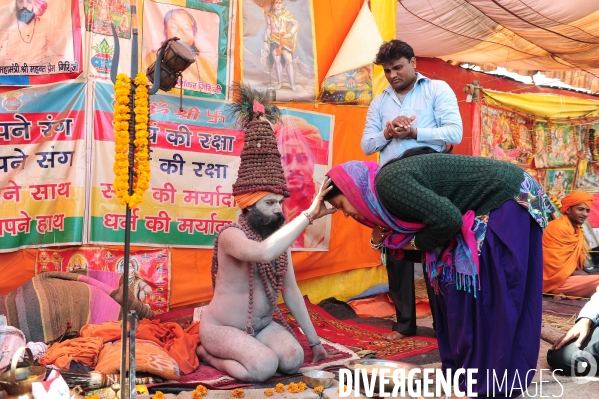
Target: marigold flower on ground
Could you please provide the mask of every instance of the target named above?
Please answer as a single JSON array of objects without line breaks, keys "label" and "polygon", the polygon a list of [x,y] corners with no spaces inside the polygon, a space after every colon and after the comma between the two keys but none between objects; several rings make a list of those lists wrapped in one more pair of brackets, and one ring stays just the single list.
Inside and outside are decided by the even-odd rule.
[{"label": "marigold flower on ground", "polygon": [[155,399],[164,399],[165,397],[164,393],[160,391],[157,391],[153,396],[152,398]]},{"label": "marigold flower on ground", "polygon": [[298,384],[292,382],[288,385],[287,390],[290,393],[296,393],[300,392],[298,385]]},{"label": "marigold flower on ground", "polygon": [[277,393],[281,393],[284,392],[285,388],[284,384],[280,383],[279,383],[275,385],[275,390]]},{"label": "marigold flower on ground", "polygon": [[301,381],[297,384],[300,391],[301,392],[302,392],[306,390],[306,386],[305,382]]},{"label": "marigold flower on ground", "polygon": [[241,388],[237,388],[232,391],[232,396],[235,398],[243,398],[245,395],[244,390]]},{"label": "marigold flower on ground", "polygon": [[202,385],[198,385],[192,393],[192,399],[200,399],[205,396],[207,395],[208,391],[206,387]]},{"label": "marigold flower on ground", "polygon": [[273,396],[274,394],[274,393],[273,389],[266,389],[264,392],[265,396],[268,397]]},{"label": "marigold flower on ground", "polygon": [[324,389],[325,388],[321,385],[319,385],[315,387],[314,390],[315,393],[319,394],[323,393]]}]

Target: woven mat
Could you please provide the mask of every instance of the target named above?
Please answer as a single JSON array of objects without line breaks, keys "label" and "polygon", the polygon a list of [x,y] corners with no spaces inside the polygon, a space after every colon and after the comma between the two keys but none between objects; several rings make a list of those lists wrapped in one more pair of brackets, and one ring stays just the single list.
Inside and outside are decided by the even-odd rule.
[{"label": "woven mat", "polygon": [[577,315],[585,304],[589,301],[585,299],[564,299],[558,296],[549,296],[545,295],[543,298],[543,315],[550,315],[559,317],[570,318],[574,315]]}]

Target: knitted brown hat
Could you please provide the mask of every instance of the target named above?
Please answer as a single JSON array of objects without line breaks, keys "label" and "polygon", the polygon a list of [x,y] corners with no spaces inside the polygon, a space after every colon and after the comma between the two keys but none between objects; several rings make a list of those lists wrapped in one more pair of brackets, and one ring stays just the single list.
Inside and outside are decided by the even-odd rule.
[{"label": "knitted brown hat", "polygon": [[244,145],[241,155],[241,161],[236,182],[233,185],[233,195],[236,195],[260,191],[266,191],[282,195],[288,198],[290,194],[286,182],[281,162],[281,155],[278,149],[274,132],[270,124],[267,120],[258,117],[247,124],[245,130],[245,138]]}]

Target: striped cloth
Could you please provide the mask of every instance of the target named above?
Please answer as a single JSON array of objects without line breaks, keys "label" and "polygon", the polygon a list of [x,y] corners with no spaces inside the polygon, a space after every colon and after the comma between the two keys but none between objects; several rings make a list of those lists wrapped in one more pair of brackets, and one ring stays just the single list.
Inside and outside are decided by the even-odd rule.
[{"label": "striped cloth", "polygon": [[[88,323],[98,324],[108,321],[121,320],[120,305],[122,293],[119,287],[120,274],[112,272],[84,270],[78,273],[56,272],[49,272],[38,275],[7,295],[0,297],[0,314],[6,315],[9,324],[21,330],[28,341],[41,342],[49,342],[60,338],[66,332],[70,322],[70,331],[78,331]],[[130,310],[135,310],[140,318],[153,318],[153,311],[135,298],[130,290],[128,300]]]}]

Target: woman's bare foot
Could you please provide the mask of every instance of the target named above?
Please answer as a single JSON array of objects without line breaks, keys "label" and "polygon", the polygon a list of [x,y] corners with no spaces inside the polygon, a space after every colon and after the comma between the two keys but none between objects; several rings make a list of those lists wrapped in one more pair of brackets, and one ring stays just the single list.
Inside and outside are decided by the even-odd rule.
[{"label": "woman's bare foot", "polygon": [[408,335],[405,335],[400,333],[396,331],[392,331],[392,332],[387,334],[384,336],[386,340],[397,340],[408,337]]}]

